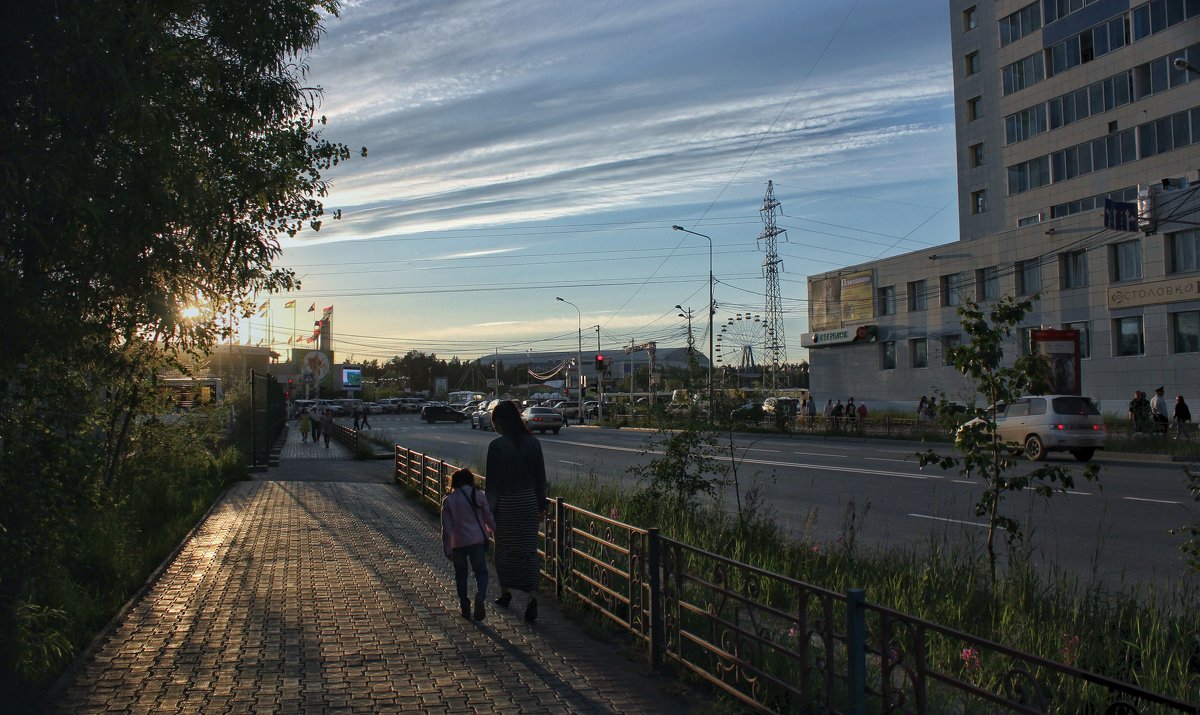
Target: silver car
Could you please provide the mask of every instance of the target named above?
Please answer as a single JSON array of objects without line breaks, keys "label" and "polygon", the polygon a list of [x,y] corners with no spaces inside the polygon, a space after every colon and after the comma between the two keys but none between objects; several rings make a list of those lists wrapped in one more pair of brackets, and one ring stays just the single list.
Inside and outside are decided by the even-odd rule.
[{"label": "silver car", "polygon": [[555,434],[559,433],[564,423],[563,417],[553,408],[536,406],[527,408],[521,413],[522,420],[531,432],[536,431],[543,433],[550,430]]},{"label": "silver car", "polygon": [[[1090,399],[1073,395],[1045,395],[1041,396],[1023,396],[1009,404],[1000,403],[994,406],[997,434],[1003,441],[1018,446],[1031,461],[1043,461],[1051,451],[1069,451],[1078,461],[1089,461],[1094,455],[1096,450],[1105,448],[1106,430],[1100,411]],[[984,422],[981,417],[963,424],[959,431]]]}]

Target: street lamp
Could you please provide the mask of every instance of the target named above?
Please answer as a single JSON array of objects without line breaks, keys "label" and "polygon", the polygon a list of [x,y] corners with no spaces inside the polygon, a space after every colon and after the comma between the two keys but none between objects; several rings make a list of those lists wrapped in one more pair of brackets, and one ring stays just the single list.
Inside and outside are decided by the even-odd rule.
[{"label": "street lamp", "polygon": [[682,227],[678,225],[672,225],[673,230],[680,231],[707,239],[709,243],[709,276],[708,280],[709,286],[708,324],[709,340],[708,390],[709,394],[709,414],[712,415],[715,408],[713,380],[714,337],[713,328],[714,305],[713,300],[713,250],[711,237]]},{"label": "street lamp", "polygon": [[1200,70],[1188,62],[1186,58],[1181,56],[1174,59],[1173,62],[1175,69],[1183,71],[1188,71],[1200,77]]},{"label": "street lamp", "polygon": [[578,388],[577,392],[578,400],[578,412],[580,424],[585,423],[585,416],[583,407],[582,360],[581,361],[582,350],[581,313],[577,305],[560,297],[556,297],[557,301],[565,303],[575,308],[577,312],[577,335],[578,339],[577,350],[577,372]]}]

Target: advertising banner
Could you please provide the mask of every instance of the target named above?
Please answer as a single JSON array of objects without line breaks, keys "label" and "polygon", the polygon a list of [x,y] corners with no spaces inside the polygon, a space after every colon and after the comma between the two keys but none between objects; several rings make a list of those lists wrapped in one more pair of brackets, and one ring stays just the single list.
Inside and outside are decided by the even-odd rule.
[{"label": "advertising banner", "polygon": [[1050,394],[1082,395],[1079,348],[1079,330],[1049,329],[1034,329],[1030,331],[1031,348],[1034,353],[1044,355],[1051,365],[1050,389]]},{"label": "advertising banner", "polygon": [[874,319],[874,299],[873,272],[868,270],[818,279],[809,279],[809,328],[815,332],[843,327],[847,323],[859,323]]}]

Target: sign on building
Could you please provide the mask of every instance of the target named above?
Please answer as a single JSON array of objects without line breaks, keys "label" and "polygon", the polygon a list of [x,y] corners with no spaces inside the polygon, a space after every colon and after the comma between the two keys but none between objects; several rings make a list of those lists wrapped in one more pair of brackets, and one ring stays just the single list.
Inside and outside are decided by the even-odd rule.
[{"label": "sign on building", "polygon": [[1050,394],[1082,395],[1081,384],[1079,345],[1079,331],[1072,329],[1032,329],[1030,333],[1031,348],[1034,353],[1044,355],[1050,364]]}]

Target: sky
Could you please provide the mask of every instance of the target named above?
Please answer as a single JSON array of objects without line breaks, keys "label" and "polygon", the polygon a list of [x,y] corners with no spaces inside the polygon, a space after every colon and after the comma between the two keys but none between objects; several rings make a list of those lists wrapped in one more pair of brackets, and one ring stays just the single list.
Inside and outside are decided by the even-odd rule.
[{"label": "sky", "polygon": [[939,0],[706,0],[568,2],[547,0],[353,0],[325,22],[325,34],[309,58],[308,83],[321,86],[326,138],[370,150],[327,173],[326,212],[342,210],[342,219],[282,240],[283,254],[276,266],[292,268],[303,283],[299,293],[272,296],[268,318],[254,319],[252,341],[268,336],[282,353],[291,334],[309,335],[313,317],[330,305],[336,360],[386,360],[413,350],[466,360],[493,354],[582,350],[615,353],[632,342],[684,346],[689,325],[676,306],[692,309],[694,341],[707,352],[709,240],[671,229],[673,223],[711,237],[716,336],[725,338],[725,364],[766,308],[761,205],[770,180],[777,200],[779,279],[787,362],[807,359],[799,341],[807,327],[806,276],[956,240],[957,226],[949,9]]}]

